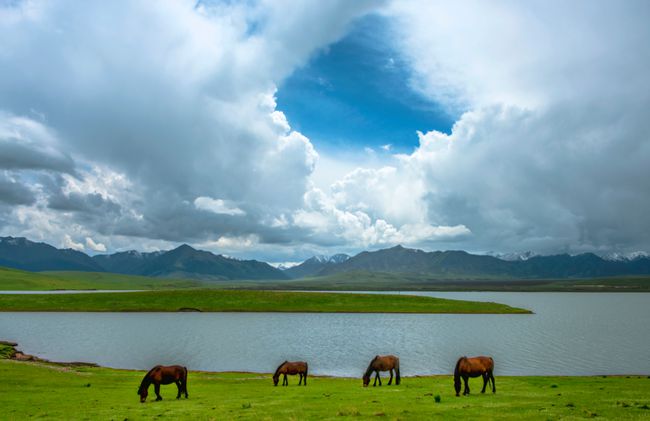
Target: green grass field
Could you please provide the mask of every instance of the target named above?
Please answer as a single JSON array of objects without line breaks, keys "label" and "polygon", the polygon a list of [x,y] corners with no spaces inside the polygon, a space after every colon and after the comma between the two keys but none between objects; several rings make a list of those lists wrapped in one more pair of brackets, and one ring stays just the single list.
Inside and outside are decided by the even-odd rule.
[{"label": "green grass field", "polygon": [[[523,280],[496,278],[464,278],[460,277],[440,278],[419,274],[401,274],[374,272],[356,271],[320,277],[305,278],[297,280],[278,282],[268,282],[263,285],[268,289],[298,290],[397,291],[500,291],[555,292],[650,292],[650,276],[638,276],[584,279],[529,279]],[[260,288],[261,283],[240,283],[239,287],[252,289]]]},{"label": "green grass field", "polygon": [[399,274],[358,271],[325,276],[282,281],[216,280],[187,280],[89,272],[30,272],[0,267],[0,290],[81,290],[92,289],[115,290],[150,290],[199,288],[222,289],[247,289],[256,290],[263,289],[286,290],[397,291],[523,291],[538,292],[561,291],[568,292],[578,291],[591,292],[650,292],[650,277],[639,276],[586,279],[546,280],[480,279],[456,277],[448,278],[440,278],[419,274]]},{"label": "green grass field", "polygon": [[46,364],[0,360],[0,419],[21,420],[36,418],[94,420],[182,419],[203,420],[248,419],[254,420],[275,419],[289,420],[318,419],[468,419],[540,420],[559,419],[650,419],[650,379],[645,376],[613,377],[496,377],[497,394],[480,394],[481,380],[471,380],[472,395],[455,398],[451,376],[404,378],[400,386],[362,387],[360,379],[310,377],[307,387],[297,386],[297,379],[291,376],[289,387],[273,387],[270,376],[257,374],[190,372],[188,378],[189,399],[175,400],[176,386],[162,386],[163,401],[152,402],[153,388],[146,404],[140,404],[136,391],[145,372],[99,368],[76,368]]},{"label": "green grass field", "polygon": [[185,290],[84,294],[31,295],[24,294],[10,295],[0,295],[0,311],[45,311],[148,312],[200,311],[213,312],[329,312],[378,313],[479,313],[483,314],[498,313],[529,313],[529,311],[495,303],[466,301],[402,295],[289,292],[240,290],[193,290]]},{"label": "green grass field", "polygon": [[19,290],[25,291],[42,290],[88,290],[92,289],[119,290],[137,290],[170,289],[205,287],[206,283],[192,280],[179,280],[107,273],[83,272],[32,272],[0,267],[0,290],[14,291]]}]

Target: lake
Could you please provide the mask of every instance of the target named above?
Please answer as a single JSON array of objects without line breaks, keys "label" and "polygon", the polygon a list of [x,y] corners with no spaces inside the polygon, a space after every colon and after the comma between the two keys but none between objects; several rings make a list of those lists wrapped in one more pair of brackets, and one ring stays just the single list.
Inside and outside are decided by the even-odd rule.
[{"label": "lake", "polygon": [[373,355],[391,353],[400,356],[403,375],[449,374],[460,355],[491,355],[495,359],[497,375],[555,375],[650,374],[650,293],[619,293],[407,292],[412,294],[480,301],[493,301],[534,310],[532,315],[404,314],[199,313],[0,313],[0,339],[16,341],[25,352],[56,361],[87,361],[110,367],[146,369],[156,364],[182,364],[192,370],[271,372],[284,360],[302,359],[308,361],[313,374],[360,377]]}]

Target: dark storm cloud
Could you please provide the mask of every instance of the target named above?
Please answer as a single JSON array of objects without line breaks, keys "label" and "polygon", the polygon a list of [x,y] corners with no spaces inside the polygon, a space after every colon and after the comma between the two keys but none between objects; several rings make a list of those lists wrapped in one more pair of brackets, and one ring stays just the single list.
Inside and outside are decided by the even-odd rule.
[{"label": "dark storm cloud", "polygon": [[36,202],[36,196],[32,190],[28,186],[17,181],[12,180],[8,177],[0,173],[0,202],[11,205],[30,205]]}]

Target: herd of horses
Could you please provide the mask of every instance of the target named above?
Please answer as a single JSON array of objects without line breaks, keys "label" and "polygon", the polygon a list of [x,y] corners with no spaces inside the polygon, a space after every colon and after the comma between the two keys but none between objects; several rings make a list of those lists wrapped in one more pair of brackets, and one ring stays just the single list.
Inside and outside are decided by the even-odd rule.
[{"label": "herd of horses", "polygon": [[[492,392],[496,394],[496,389],[493,375],[494,361],[491,357],[481,356],[469,358],[464,356],[458,359],[454,369],[454,388],[457,396],[459,396],[462,384],[461,379],[464,383],[463,395],[468,395],[470,391],[468,383],[469,378],[483,377],[483,387],[481,393],[485,393],[486,388],[491,380],[492,386]],[[162,400],[160,393],[160,385],[176,384],[178,389],[177,400],[184,394],[188,399],[187,382],[188,371],[186,367],[176,365],[170,366],[164,366],[158,365],[151,369],[144,377],[138,390],[140,401],[144,403],[148,396],[148,389],[153,383],[157,401]],[[373,387],[379,382],[380,387],[382,384],[379,372],[390,372],[390,378],[388,382],[389,386],[395,377],[395,385],[399,385],[401,381],[399,358],[393,355],[380,356],[376,355],[370,362],[362,378],[364,388],[369,385],[373,372],[375,376]],[[278,385],[280,376],[283,376],[283,386],[288,386],[287,375],[300,375],[299,385],[307,386],[308,364],[302,361],[289,362],[285,360],[276,370],[272,377],[274,386]]]}]

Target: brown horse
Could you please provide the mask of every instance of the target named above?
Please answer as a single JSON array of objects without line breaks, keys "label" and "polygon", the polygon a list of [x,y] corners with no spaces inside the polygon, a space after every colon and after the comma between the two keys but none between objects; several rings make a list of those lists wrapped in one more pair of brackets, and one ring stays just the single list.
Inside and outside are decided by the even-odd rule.
[{"label": "brown horse", "polygon": [[483,388],[481,393],[485,393],[486,387],[491,379],[493,391],[494,394],[496,391],[495,383],[493,374],[494,366],[494,362],[491,357],[481,356],[469,358],[464,356],[457,361],[454,371],[454,385],[456,393],[456,396],[459,396],[461,385],[461,376],[463,380],[465,387],[462,395],[466,395],[470,393],[468,382],[468,377],[477,377],[482,376],[484,381]]},{"label": "brown horse", "polygon": [[376,386],[378,380],[380,386],[382,385],[379,373],[381,371],[390,371],[390,378],[388,384],[390,386],[393,379],[393,369],[395,372],[395,384],[399,385],[401,381],[399,363],[399,358],[393,355],[380,356],[376,355],[370,363],[363,377],[363,387],[368,387],[373,370],[376,374],[373,386]]},{"label": "brown horse", "polygon": [[172,366],[164,366],[158,365],[153,368],[145,375],[137,392],[140,396],[140,402],[144,403],[147,399],[149,386],[153,383],[156,396],[157,396],[156,401],[162,400],[160,393],[160,386],[161,384],[165,385],[175,383],[178,389],[177,399],[180,399],[182,393],[184,393],[186,398],[188,398],[187,386],[187,376],[188,372],[186,367],[176,365]]},{"label": "brown horse", "polygon": [[283,386],[288,386],[287,375],[294,375],[298,374],[300,376],[299,385],[304,381],[304,387],[307,383],[308,365],[306,362],[300,361],[292,362],[284,361],[276,370],[273,376],[273,380],[274,386],[278,385],[280,375],[284,375],[283,380]]}]

